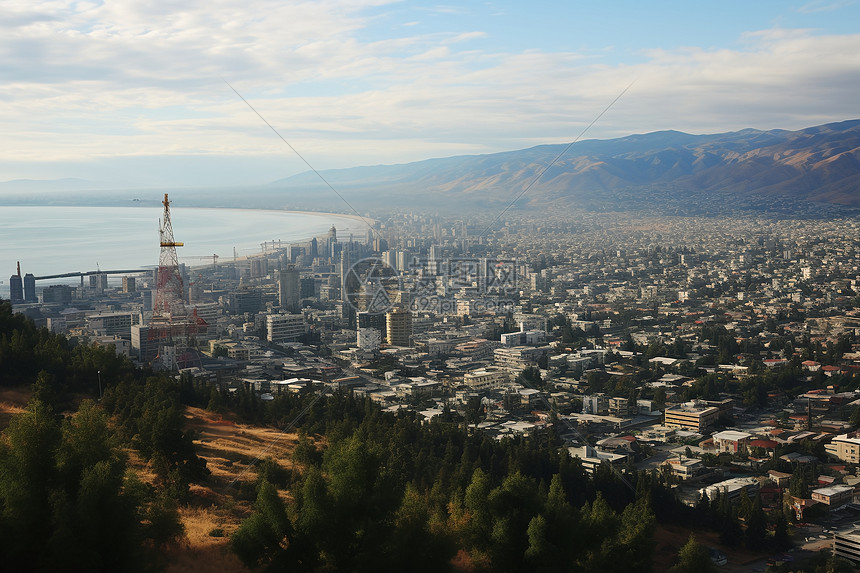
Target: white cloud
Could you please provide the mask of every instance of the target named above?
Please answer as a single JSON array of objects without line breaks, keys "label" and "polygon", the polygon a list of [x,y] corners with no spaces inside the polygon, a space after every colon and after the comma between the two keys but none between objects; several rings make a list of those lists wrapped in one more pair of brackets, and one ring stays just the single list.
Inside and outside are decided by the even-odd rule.
[{"label": "white cloud", "polygon": [[[788,129],[858,116],[856,94],[860,85],[860,35],[825,36],[806,30],[768,30],[749,33],[733,49],[651,49],[640,54],[635,65],[608,65],[598,56],[540,50],[491,52],[483,30],[440,30],[425,34],[365,38],[370,11],[387,2],[248,0],[163,0],[148,2],[7,2],[0,23],[0,67],[6,80],[0,87],[0,127],[17,144],[0,148],[0,180],[24,176],[48,162],[172,154],[270,156],[294,172],[304,166],[284,158],[291,153],[219,78],[226,78],[318,168],[398,162],[464,153],[482,153],[571,140],[635,77],[636,84],[586,137],[612,137],[663,129],[714,132],[751,127]],[[456,9],[439,5],[436,12]]]}]

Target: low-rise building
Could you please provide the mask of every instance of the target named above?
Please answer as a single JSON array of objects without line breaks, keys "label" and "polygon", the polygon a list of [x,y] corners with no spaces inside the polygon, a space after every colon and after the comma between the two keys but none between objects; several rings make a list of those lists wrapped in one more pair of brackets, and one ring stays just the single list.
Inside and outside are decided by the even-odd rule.
[{"label": "low-rise building", "polygon": [[546,340],[546,332],[541,330],[533,330],[529,331],[521,331],[501,334],[500,338],[502,345],[507,347],[520,346],[532,346],[545,344]]},{"label": "low-rise building", "polygon": [[586,473],[592,474],[595,469],[605,462],[615,465],[622,465],[627,459],[627,455],[597,451],[592,447],[587,445],[580,447],[572,447],[568,448],[569,454],[573,457],[579,458],[582,465]]},{"label": "low-rise building", "polygon": [[835,437],[827,444],[825,444],[825,450],[828,455],[845,462],[850,463],[860,463],[860,439],[851,434],[843,434]]},{"label": "low-rise building", "polygon": [[750,433],[731,430],[726,430],[712,435],[712,437],[716,451],[721,453],[726,452],[734,454],[741,453],[746,453],[752,436]]},{"label": "low-rise building", "polygon": [[705,467],[700,459],[692,458],[687,458],[679,456],[677,459],[673,458],[668,459],[665,463],[671,470],[673,475],[682,479],[690,479],[706,471]]},{"label": "low-rise building", "polygon": [[705,407],[692,403],[677,406],[667,407],[665,411],[665,419],[664,424],[669,427],[675,427],[701,433],[717,422],[719,415],[719,409],[715,407]]},{"label": "low-rise building", "polygon": [[280,343],[294,341],[298,339],[306,330],[306,326],[304,316],[300,314],[270,314],[266,316],[266,325],[267,339],[269,342]]},{"label": "low-rise building", "polygon": [[729,500],[733,502],[739,499],[742,491],[746,490],[747,494],[750,498],[754,497],[759,488],[759,483],[756,478],[748,477],[738,477],[719,482],[699,490],[700,498],[703,493],[707,493],[709,499],[713,500],[717,495],[728,496]]},{"label": "low-rise building", "polygon": [[853,486],[843,485],[834,485],[829,487],[819,488],[811,491],[811,497],[814,501],[834,507],[838,507],[852,502],[854,490]]},{"label": "low-rise building", "polygon": [[474,390],[486,390],[498,388],[502,386],[509,381],[509,375],[507,371],[503,369],[495,367],[489,367],[467,372],[464,376],[464,384]]}]

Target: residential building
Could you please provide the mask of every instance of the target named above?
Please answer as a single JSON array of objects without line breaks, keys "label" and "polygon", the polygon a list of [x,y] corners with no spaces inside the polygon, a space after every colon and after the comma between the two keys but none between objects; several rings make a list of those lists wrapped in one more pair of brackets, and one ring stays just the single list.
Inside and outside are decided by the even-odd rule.
[{"label": "residential building", "polygon": [[596,394],[583,396],[583,414],[607,415],[609,411],[609,397],[602,393],[598,393]]},{"label": "residential building", "polygon": [[549,351],[548,347],[515,346],[517,347],[503,347],[494,349],[493,355],[496,365],[506,368],[510,371],[514,372],[518,372],[531,365],[535,365],[540,357]]},{"label": "residential building", "polygon": [[830,443],[825,444],[825,450],[828,455],[845,462],[855,464],[860,463],[860,438],[852,434],[842,434],[833,438]]},{"label": "residential building", "polygon": [[475,390],[486,390],[498,388],[509,381],[509,375],[507,371],[503,369],[495,367],[489,367],[468,372],[464,376],[464,384]]},{"label": "residential building", "polygon": [[139,315],[134,313],[101,313],[88,315],[86,319],[88,329],[94,334],[101,336],[120,336],[127,339],[131,339],[131,326],[139,323]]},{"label": "residential building", "polygon": [[610,415],[620,417],[626,417],[630,415],[630,402],[628,398],[616,397],[611,397],[608,401],[608,409]]},{"label": "residential building", "polygon": [[829,487],[819,488],[811,491],[811,497],[814,501],[825,504],[832,507],[838,507],[852,502],[853,498],[854,490],[853,486],[843,485],[834,485]]},{"label": "residential building", "polygon": [[405,347],[412,346],[412,313],[405,309],[396,308],[386,313],[386,340],[389,345]]},{"label": "residential building", "polygon": [[713,500],[719,492],[720,495],[728,495],[729,500],[733,502],[739,498],[742,490],[746,489],[747,494],[750,498],[754,497],[759,488],[759,482],[756,478],[748,477],[738,477],[719,482],[699,490],[699,498],[703,493],[707,493],[709,499]]},{"label": "residential building", "polygon": [[690,479],[706,471],[706,469],[701,460],[696,458],[687,458],[679,456],[677,459],[673,458],[668,459],[664,464],[669,466],[674,476],[683,479]]},{"label": "residential building", "polygon": [[501,342],[503,346],[511,347],[516,346],[532,346],[545,344],[546,340],[546,332],[541,330],[533,330],[529,331],[523,331],[501,334]]},{"label": "residential building", "polygon": [[726,430],[712,435],[712,439],[716,450],[720,453],[728,452],[733,454],[746,453],[752,436],[750,433],[731,430]]}]

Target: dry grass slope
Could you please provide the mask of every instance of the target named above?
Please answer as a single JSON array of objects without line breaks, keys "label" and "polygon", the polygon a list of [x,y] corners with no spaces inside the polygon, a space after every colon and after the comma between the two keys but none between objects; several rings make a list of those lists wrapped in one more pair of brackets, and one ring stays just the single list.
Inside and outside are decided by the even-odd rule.
[{"label": "dry grass slope", "polygon": [[[205,459],[211,474],[207,484],[191,486],[192,501],[180,511],[186,532],[186,538],[168,550],[169,573],[206,572],[228,573],[248,571],[228,549],[228,537],[251,512],[252,503],[247,500],[236,499],[237,485],[241,483],[253,483],[256,478],[254,463],[269,456],[284,468],[292,468],[291,454],[297,441],[296,433],[284,433],[277,430],[236,423],[232,418],[219,416],[198,408],[186,408],[187,428],[195,432],[198,454]],[[223,533],[224,537],[216,537],[209,534],[219,528]]]}]

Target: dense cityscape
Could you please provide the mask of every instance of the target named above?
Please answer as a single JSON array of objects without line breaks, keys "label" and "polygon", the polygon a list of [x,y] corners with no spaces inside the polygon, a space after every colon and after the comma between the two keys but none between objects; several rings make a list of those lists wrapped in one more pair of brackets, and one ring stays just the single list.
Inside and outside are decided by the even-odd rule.
[{"label": "dense cityscape", "polygon": [[[638,472],[658,472],[676,499],[692,508],[724,498],[742,509],[745,534],[751,535],[750,499],[763,515],[759,537],[782,535],[776,546],[830,551],[849,560],[858,560],[860,505],[854,505],[860,439],[854,435],[860,420],[860,243],[857,220],[657,217],[582,212],[572,216],[509,214],[499,221],[401,213],[378,215],[363,237],[342,237],[333,226],[328,234],[295,244],[265,243],[258,256],[186,266],[164,256],[182,245],[162,232],[162,259],[157,271],[122,275],[120,285],[103,273],[81,278],[81,285],[36,286],[34,278],[14,274],[10,280],[13,308],[54,333],[106,348],[135,361],[232,395],[248,394],[264,404],[286,396],[323,396],[344,392],[393,413],[411,412],[421,424],[455,420],[496,441],[552,435],[588,475],[611,468],[621,482]],[[750,556],[747,562],[778,566],[792,557]],[[726,554],[711,547],[711,561],[726,564]],[[731,533],[720,532],[722,544],[732,548]],[[785,528],[784,513],[794,523],[790,535]]]}]

